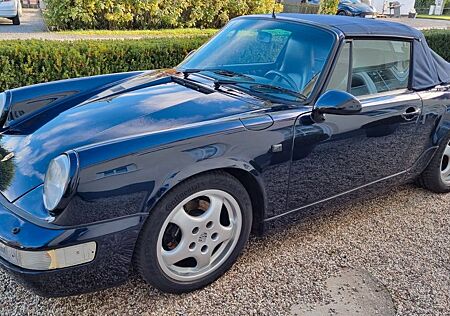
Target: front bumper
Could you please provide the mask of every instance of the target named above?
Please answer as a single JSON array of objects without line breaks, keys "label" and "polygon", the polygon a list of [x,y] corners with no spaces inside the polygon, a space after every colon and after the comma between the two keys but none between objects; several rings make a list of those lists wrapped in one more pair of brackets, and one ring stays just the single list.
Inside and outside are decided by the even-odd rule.
[{"label": "front bumper", "polygon": [[15,1],[11,1],[7,2],[0,2],[0,17],[8,18],[12,18],[18,15],[17,4]]},{"label": "front bumper", "polygon": [[353,15],[359,17],[364,18],[370,18],[375,19],[376,17],[376,13],[374,12],[365,12],[356,14]]},{"label": "front bumper", "polygon": [[22,268],[0,257],[0,265],[23,285],[41,296],[52,297],[74,295],[103,289],[123,283],[128,279],[134,248],[141,227],[146,215],[141,214],[79,227],[59,227],[55,225],[43,223],[39,224],[18,216],[13,211],[15,206],[5,201],[0,195],[0,242],[8,247],[22,251],[48,251],[83,244],[95,242],[96,246],[95,258],[89,262],[65,268],[41,271]]}]

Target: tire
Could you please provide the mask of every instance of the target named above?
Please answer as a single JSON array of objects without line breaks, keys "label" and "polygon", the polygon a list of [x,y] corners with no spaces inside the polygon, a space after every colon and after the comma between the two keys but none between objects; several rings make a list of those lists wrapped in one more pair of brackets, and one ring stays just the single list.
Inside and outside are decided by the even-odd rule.
[{"label": "tire", "polygon": [[[195,176],[179,184],[164,197],[151,212],[138,238],[134,260],[135,266],[141,275],[148,283],[164,292],[175,293],[189,292],[203,287],[213,282],[229,269],[237,259],[247,242],[252,224],[252,210],[251,201],[246,190],[238,180],[224,172],[218,171]],[[222,197],[224,202],[220,204]]]},{"label": "tire", "polygon": [[419,185],[433,192],[440,193],[445,193],[450,192],[450,135],[448,135],[442,142],[434,156],[427,167],[419,177],[418,177],[417,181]]},{"label": "tire", "polygon": [[346,16],[347,16],[346,12],[344,11],[338,11],[337,15]]},{"label": "tire", "polygon": [[14,26],[15,25],[20,25],[20,18],[18,13],[12,20]]}]

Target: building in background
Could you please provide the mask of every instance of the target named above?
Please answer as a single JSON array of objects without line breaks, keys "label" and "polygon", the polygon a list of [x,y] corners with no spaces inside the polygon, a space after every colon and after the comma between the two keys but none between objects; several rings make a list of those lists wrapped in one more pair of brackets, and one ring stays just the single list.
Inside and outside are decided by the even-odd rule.
[{"label": "building in background", "polygon": [[[390,13],[389,7],[394,0],[386,1],[388,0],[372,0],[372,5],[376,8],[377,12],[381,14],[382,13],[387,15],[391,14]],[[415,0],[397,0],[400,4],[400,13],[402,16],[406,16],[411,12],[414,10],[415,4]]]},{"label": "building in background", "polygon": [[22,7],[27,8],[39,8],[40,2],[39,0],[21,0],[22,3]]}]

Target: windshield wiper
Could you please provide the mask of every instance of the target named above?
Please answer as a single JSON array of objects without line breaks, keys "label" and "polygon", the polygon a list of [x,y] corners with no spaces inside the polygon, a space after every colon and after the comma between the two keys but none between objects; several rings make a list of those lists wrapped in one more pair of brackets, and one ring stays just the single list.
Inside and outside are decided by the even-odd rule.
[{"label": "windshield wiper", "polygon": [[[221,85],[230,84],[230,85],[241,84],[246,84],[251,85],[247,89],[254,92],[263,93],[282,93],[290,95],[298,98],[303,101],[308,97],[298,92],[277,86],[266,84],[259,84],[255,83],[255,79],[250,76],[236,72],[228,70],[222,69],[205,69],[186,69],[181,71],[184,75],[186,79],[189,75],[189,74],[201,72],[212,72],[221,76],[226,77],[230,77],[230,79],[220,79],[212,78],[214,81],[214,88],[219,89]],[[236,80],[236,78],[243,78],[248,80]]]},{"label": "windshield wiper", "polygon": [[195,73],[197,73],[201,71],[205,71],[202,69],[185,69],[180,71],[182,74],[183,72],[184,77],[187,78],[190,74]]},{"label": "windshield wiper", "polygon": [[282,93],[297,97],[298,98],[302,100],[306,100],[307,98],[306,96],[298,92],[277,86],[266,84],[256,84],[251,86],[248,88],[252,91],[263,93]]},{"label": "windshield wiper", "polygon": [[207,69],[209,68],[203,69],[197,69],[193,68],[195,69],[186,69],[181,71],[186,79],[190,74],[194,73],[205,72],[211,72],[220,76],[225,77],[237,78],[236,77],[244,78],[250,81],[254,81],[254,78],[251,77],[247,75],[237,72],[229,70],[223,69]]},{"label": "windshield wiper", "polygon": [[212,72],[221,76],[226,77],[237,78],[235,77],[244,78],[250,81],[255,81],[255,79],[247,75],[240,73],[228,70],[224,70],[221,69],[217,70],[213,70]]},{"label": "windshield wiper", "polygon": [[237,80],[227,79],[223,80],[219,79],[215,79],[217,80],[214,80],[214,85],[215,89],[218,89],[221,85],[230,84],[228,85],[245,84],[254,84],[254,81],[247,81]]}]

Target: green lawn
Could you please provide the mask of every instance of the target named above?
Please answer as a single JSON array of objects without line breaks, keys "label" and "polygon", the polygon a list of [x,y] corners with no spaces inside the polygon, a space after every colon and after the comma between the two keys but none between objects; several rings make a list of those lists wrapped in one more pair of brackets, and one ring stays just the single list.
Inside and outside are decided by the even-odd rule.
[{"label": "green lawn", "polygon": [[422,15],[417,15],[417,18],[432,19],[446,20],[450,20],[450,16],[446,16],[442,15],[440,16],[430,15],[432,16],[428,15],[420,14]]},{"label": "green lawn", "polygon": [[178,29],[149,30],[85,30],[63,31],[59,31],[54,33],[61,34],[70,35],[103,36],[117,36],[121,37],[134,36],[142,36],[154,38],[167,37],[179,37],[202,36],[212,36],[219,30],[214,29],[180,28]]}]

